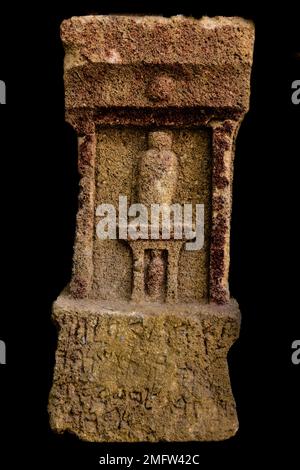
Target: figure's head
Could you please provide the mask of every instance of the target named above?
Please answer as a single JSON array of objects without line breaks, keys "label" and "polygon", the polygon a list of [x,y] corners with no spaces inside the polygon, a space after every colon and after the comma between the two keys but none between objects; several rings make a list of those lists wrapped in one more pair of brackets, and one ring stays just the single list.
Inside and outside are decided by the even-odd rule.
[{"label": "figure's head", "polygon": [[158,258],[160,257],[162,252],[160,251],[162,250],[156,249],[152,249],[151,252],[151,256],[153,259]]},{"label": "figure's head", "polygon": [[154,131],[149,133],[148,140],[149,148],[166,149],[171,150],[172,142],[172,136],[171,132],[163,131]]}]

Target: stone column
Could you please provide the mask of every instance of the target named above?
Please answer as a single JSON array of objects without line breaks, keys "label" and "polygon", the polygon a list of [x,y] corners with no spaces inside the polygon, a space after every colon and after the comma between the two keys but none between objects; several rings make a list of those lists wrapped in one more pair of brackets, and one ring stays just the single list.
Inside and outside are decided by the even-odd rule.
[{"label": "stone column", "polygon": [[75,298],[83,298],[88,296],[92,285],[93,271],[93,246],[94,224],[95,190],[95,167],[96,145],[96,136],[93,128],[91,132],[78,137],[78,167],[80,178],[79,201],[76,222],[76,232],[73,262],[73,274],[70,285],[70,291]]},{"label": "stone column", "polygon": [[[73,273],[70,284],[53,304],[53,317],[58,327],[58,341],[53,383],[49,400],[50,426],[58,433],[69,431],[87,441],[110,442],[220,440],[230,438],[238,430],[238,421],[228,373],[227,352],[239,334],[240,314],[237,302],[230,297],[228,282],[233,163],[235,142],[239,126],[248,109],[254,35],[253,23],[239,18],[204,18],[128,16],[89,16],[72,18],[61,23],[61,35],[65,50],[64,74],[66,117],[78,134],[79,202],[74,252]],[[118,196],[126,196],[129,205],[142,202],[148,211],[152,203],[180,204],[204,205],[204,243],[199,250],[188,251],[186,238],[176,239],[174,225],[166,238],[159,226],[158,239],[99,239],[96,227],[99,222],[97,207],[102,203],[111,204],[119,215]]]},{"label": "stone column", "polygon": [[211,123],[212,133],[212,222],[211,235],[210,258],[210,300],[219,304],[224,304],[230,300],[228,280],[229,263],[230,259],[229,251],[230,239],[230,229],[232,188],[233,166],[235,137],[239,126],[239,121],[225,120]]}]

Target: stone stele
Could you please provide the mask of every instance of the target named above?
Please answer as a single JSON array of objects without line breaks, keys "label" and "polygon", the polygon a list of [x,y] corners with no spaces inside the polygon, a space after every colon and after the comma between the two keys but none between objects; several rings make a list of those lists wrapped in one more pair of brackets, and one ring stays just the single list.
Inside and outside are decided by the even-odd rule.
[{"label": "stone stele", "polygon": [[[239,335],[240,315],[236,301],[230,298],[228,283],[230,223],[234,148],[239,125],[248,109],[254,36],[254,25],[245,19],[224,17],[195,19],[178,16],[169,18],[149,16],[85,16],[64,20],[61,26],[61,36],[65,50],[64,72],[66,119],[76,130],[78,137],[79,195],[72,280],[53,305],[53,315],[59,334],[53,384],[48,402],[51,428],[59,433],[68,431],[87,441],[211,441],[227,439],[238,430],[238,420],[228,372],[227,352]],[[140,201],[149,206],[152,202],[204,204],[204,243],[201,249],[192,251],[185,250],[186,239],[176,240],[172,231],[165,240],[159,231],[159,239],[98,239],[96,227],[99,220],[96,209],[100,203],[111,203],[118,209],[119,195],[127,196],[129,205]]]}]

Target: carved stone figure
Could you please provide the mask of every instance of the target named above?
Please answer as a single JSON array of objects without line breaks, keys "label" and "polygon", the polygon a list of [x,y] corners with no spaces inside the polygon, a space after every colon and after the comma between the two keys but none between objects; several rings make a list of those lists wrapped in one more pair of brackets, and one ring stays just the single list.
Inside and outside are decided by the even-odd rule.
[{"label": "carved stone figure", "polygon": [[176,154],[171,150],[172,142],[172,133],[163,131],[149,132],[149,149],[141,155],[140,159],[139,182],[139,188],[138,201],[146,205],[155,204],[170,204],[175,194],[177,179],[177,168],[178,164]]},{"label": "carved stone figure", "polygon": [[[79,200],[74,251],[73,270],[70,283],[54,303],[53,318],[59,330],[53,384],[49,399],[49,414],[52,429],[60,433],[68,431],[87,441],[109,442],[221,440],[234,436],[239,426],[228,372],[227,353],[239,334],[240,314],[237,302],[230,297],[228,281],[233,162],[237,132],[249,106],[250,84],[254,36],[253,23],[239,18],[209,18],[113,16],[72,17],[61,24],[61,35],[65,50],[64,74],[66,119],[76,130],[78,137]],[[142,239],[115,237],[104,239],[98,236],[99,204],[109,204],[115,215],[121,194],[130,204],[143,203],[147,208],[155,203],[204,205],[204,243],[195,251],[187,251],[187,241],[173,236]],[[118,231],[127,225],[119,222]]]}]

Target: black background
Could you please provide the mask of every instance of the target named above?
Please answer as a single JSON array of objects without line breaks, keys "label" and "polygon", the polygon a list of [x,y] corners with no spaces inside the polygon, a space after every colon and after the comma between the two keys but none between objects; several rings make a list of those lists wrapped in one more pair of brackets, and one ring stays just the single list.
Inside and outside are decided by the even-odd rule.
[{"label": "black background", "polygon": [[[280,458],[293,465],[299,461],[300,423],[299,367],[291,363],[291,342],[300,338],[299,319],[299,169],[300,105],[296,106],[291,103],[291,82],[300,78],[300,18],[295,3],[273,4],[266,13],[252,2],[239,7],[219,6],[214,2],[180,2],[106,1],[83,1],[76,4],[45,2],[1,5],[0,58],[0,79],[7,83],[7,105],[0,107],[1,195],[2,269],[0,336],[7,344],[7,366],[0,366],[0,469],[11,469],[20,464],[35,468],[98,468],[99,457],[108,453],[117,456],[150,453],[200,453],[201,468],[217,468],[220,464],[239,466],[249,463],[273,464]],[[70,278],[77,198],[76,141],[74,131],[64,122],[63,71],[63,51],[59,36],[59,25],[65,17],[94,13],[117,13],[182,14],[195,16],[236,15],[253,19],[257,27],[252,82],[251,108],[242,125],[237,142],[233,203],[230,282],[232,295],[239,301],[243,318],[241,336],[229,353],[230,373],[240,421],[240,430],[234,438],[218,443],[102,444],[84,443],[69,435],[57,436],[48,428],[47,401],[51,384],[57,335],[50,318],[51,304]]]}]

